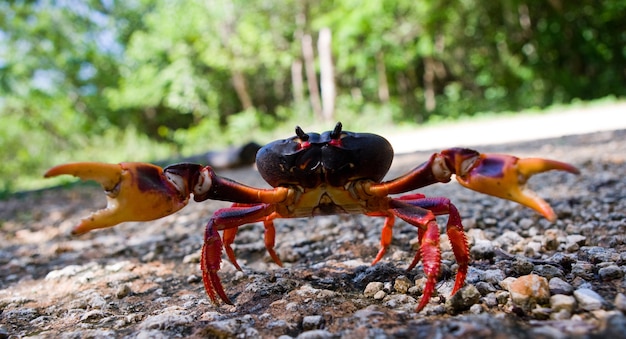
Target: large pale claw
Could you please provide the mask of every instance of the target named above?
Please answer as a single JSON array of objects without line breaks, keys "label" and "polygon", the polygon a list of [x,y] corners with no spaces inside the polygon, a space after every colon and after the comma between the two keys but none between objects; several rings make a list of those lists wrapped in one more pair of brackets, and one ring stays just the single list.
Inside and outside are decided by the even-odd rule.
[{"label": "large pale claw", "polygon": [[465,175],[457,175],[457,180],[464,186],[473,190],[517,202],[533,209],[551,221],[556,220],[556,216],[549,204],[524,186],[528,178],[535,174],[551,170],[560,170],[579,175],[578,169],[571,165],[566,163],[540,158],[525,158],[521,159],[513,156],[493,154],[481,154],[473,166]]},{"label": "large pale claw", "polygon": [[165,175],[162,168],[151,164],[137,162],[114,164],[91,162],[82,162],[60,165],[52,168],[45,173],[45,177],[51,177],[66,174],[72,175],[85,180],[93,180],[101,184],[105,191],[108,203],[106,208],[95,212],[81,221],[81,223],[73,229],[72,234],[82,234],[94,229],[110,227],[125,221],[145,221],[154,220],[171,214],[181,209],[187,204],[189,196],[185,183],[176,185],[176,180],[173,181]]}]

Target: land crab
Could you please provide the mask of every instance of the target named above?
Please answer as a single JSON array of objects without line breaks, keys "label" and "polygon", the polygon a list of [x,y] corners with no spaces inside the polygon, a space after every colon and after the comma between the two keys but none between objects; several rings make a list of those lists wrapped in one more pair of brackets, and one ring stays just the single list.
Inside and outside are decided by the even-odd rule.
[{"label": "land crab", "polygon": [[390,143],[378,134],[345,132],[339,122],[333,130],[322,133],[306,133],[298,126],[293,137],[272,142],[258,150],[256,161],[259,173],[273,188],[254,188],[217,175],[212,167],[189,163],[174,164],[163,168],[147,163],[133,162],[116,164],[83,162],[59,165],[46,172],[46,177],[68,174],[87,180],[95,180],[103,186],[109,203],[106,208],[95,212],[73,229],[72,234],[81,234],[96,229],[110,227],[126,221],[150,221],[175,213],[187,204],[191,194],[196,202],[210,199],[234,202],[233,206],[216,211],[206,225],[201,257],[202,277],[207,294],[215,304],[219,296],[224,303],[232,304],[223,287],[218,274],[224,249],[231,263],[240,270],[232,246],[239,226],[263,221],[265,246],[270,256],[279,265],[283,265],[274,250],[274,219],[307,217],[335,214],[361,214],[385,218],[379,250],[371,265],[381,260],[392,240],[392,228],[397,217],[416,227],[420,247],[407,269],[411,271],[421,259],[426,280],[421,299],[415,311],[421,311],[432,296],[440,269],[439,227],[436,222],[436,215],[448,215],[446,230],[458,267],[452,295],[464,285],[470,259],[468,245],[457,208],[446,197],[429,197],[416,193],[393,197],[389,195],[402,194],[439,182],[448,183],[454,175],[460,184],[470,189],[493,196],[514,201],[533,209],[553,222],[556,216],[549,204],[525,187],[526,179],[535,174],[551,170],[561,170],[576,174],[578,170],[570,164],[539,158],[518,158],[510,155],[484,154],[465,148],[450,148],[434,154],[424,163],[396,179],[382,181],[390,167],[394,155]]}]

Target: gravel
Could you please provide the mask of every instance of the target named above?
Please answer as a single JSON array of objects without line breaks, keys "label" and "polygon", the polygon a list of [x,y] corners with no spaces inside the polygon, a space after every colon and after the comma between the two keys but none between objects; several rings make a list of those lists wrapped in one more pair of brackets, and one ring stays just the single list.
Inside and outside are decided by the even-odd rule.
[{"label": "gravel", "polygon": [[[581,176],[552,172],[535,177],[528,184],[552,205],[560,219],[553,223],[518,205],[465,190],[456,184],[434,185],[421,191],[430,196],[448,196],[460,210],[473,254],[466,286],[450,298],[457,266],[444,233],[442,237],[442,273],[433,298],[421,313],[414,313],[425,280],[420,265],[410,272],[405,271],[415,252],[415,228],[398,220],[387,255],[377,265],[369,266],[377,252],[383,219],[360,216],[335,216],[277,221],[276,251],[285,264],[282,269],[271,262],[264,250],[262,225],[241,226],[234,247],[244,272],[238,272],[225,260],[220,275],[235,306],[210,304],[200,278],[198,251],[202,245],[203,226],[214,211],[229,204],[218,202],[193,203],[178,214],[148,223],[129,223],[75,237],[68,236],[70,229],[92,210],[105,206],[104,195],[94,186],[86,185],[21,194],[0,202],[0,338],[36,336],[40,337],[75,338],[264,337],[298,338],[433,337],[567,338],[622,337],[626,330],[626,198],[626,129],[528,142],[476,147],[479,151],[546,157],[573,163],[581,169]],[[431,151],[397,155],[389,177],[397,176],[427,159]],[[251,185],[264,185],[253,168],[220,172],[226,176]]]}]

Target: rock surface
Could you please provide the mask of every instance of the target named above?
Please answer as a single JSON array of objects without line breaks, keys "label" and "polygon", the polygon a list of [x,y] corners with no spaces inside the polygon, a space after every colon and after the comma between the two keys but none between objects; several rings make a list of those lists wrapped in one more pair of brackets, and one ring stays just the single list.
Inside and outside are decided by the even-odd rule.
[{"label": "rock surface", "polygon": [[[421,264],[408,273],[405,269],[414,256],[416,229],[398,220],[388,253],[376,266],[369,265],[377,253],[383,219],[363,216],[336,216],[276,221],[276,250],[285,264],[282,269],[271,262],[264,249],[262,224],[240,227],[234,247],[244,272],[238,272],[225,260],[220,274],[234,306],[210,304],[204,291],[198,263],[204,225],[214,211],[229,204],[220,202],[193,203],[177,214],[153,222],[125,224],[75,237],[69,236],[69,230],[92,211],[103,207],[106,199],[97,187],[86,185],[21,194],[0,202],[0,338],[37,336],[45,338],[114,337],[164,338],[175,337],[277,337],[320,338],[409,337],[592,338],[624,335],[626,328],[626,279],[626,137],[626,131],[614,131],[505,145],[474,147],[481,151],[545,157],[570,162],[582,169],[580,177],[554,171],[534,177],[528,184],[551,203],[560,219],[552,224],[520,205],[471,192],[454,183],[423,188],[421,194],[449,197],[459,210],[474,250],[464,293],[449,302],[457,266],[448,243],[442,243],[442,273],[433,298],[422,312],[414,313],[424,282]],[[517,307],[508,288],[514,279],[530,275],[543,278],[542,291],[549,295],[531,307]],[[432,151],[397,156],[389,178],[397,176],[426,160]],[[264,185],[257,173],[249,168],[219,172],[225,176],[255,186]]]}]

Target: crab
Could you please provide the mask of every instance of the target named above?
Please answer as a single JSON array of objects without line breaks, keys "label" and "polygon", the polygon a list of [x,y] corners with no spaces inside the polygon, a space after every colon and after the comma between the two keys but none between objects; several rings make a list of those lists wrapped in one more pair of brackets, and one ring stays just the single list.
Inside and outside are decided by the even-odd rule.
[{"label": "crab", "polygon": [[411,191],[436,183],[447,183],[454,176],[461,185],[472,190],[519,203],[532,209],[551,221],[556,220],[556,214],[547,202],[525,187],[526,180],[534,174],[557,169],[578,175],[578,170],[570,164],[541,158],[521,158],[499,154],[483,154],[469,148],[451,148],[432,154],[428,160],[400,177],[384,181],[394,156],[392,147],[386,139],[375,134],[344,131],[340,122],[332,130],[321,133],[306,133],[296,126],[295,136],[270,143],[259,150],[256,157],[258,172],[272,188],[257,188],[248,186],[218,175],[212,167],[189,163],[179,163],[162,168],[149,163],[133,162],[114,164],[94,162],[82,162],[59,165],[46,171],[45,178],[66,174],[99,182],[105,190],[108,206],[85,218],[72,230],[72,234],[82,234],[97,229],[110,227],[126,221],[150,221],[172,214],[186,206],[191,196],[198,202],[210,199],[234,202],[231,207],[217,210],[206,224],[200,262],[205,290],[214,304],[219,304],[218,298],[228,304],[233,304],[224,289],[219,274],[224,249],[231,263],[240,271],[232,246],[239,226],[262,221],[264,228],[264,240],[267,251],[276,264],[283,266],[274,249],[275,241],[274,220],[280,218],[297,218],[339,214],[361,214],[384,218],[379,250],[371,265],[380,261],[390,245],[395,218],[399,218],[416,227],[419,247],[407,269],[412,270],[421,259],[426,280],[416,313],[423,309],[433,294],[440,271],[440,229],[435,216],[448,215],[445,229],[458,266],[452,296],[464,285],[470,260],[469,250],[459,211],[449,199],[444,197],[428,197]]}]

